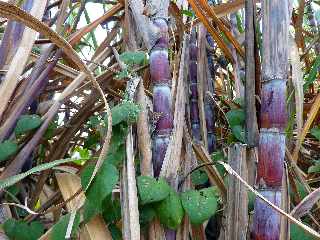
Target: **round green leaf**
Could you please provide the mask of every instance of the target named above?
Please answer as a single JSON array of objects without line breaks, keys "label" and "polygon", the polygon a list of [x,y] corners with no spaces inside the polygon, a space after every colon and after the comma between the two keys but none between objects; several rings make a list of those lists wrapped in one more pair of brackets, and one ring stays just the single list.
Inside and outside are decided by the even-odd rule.
[{"label": "round green leaf", "polygon": [[171,190],[167,198],[157,204],[156,207],[157,214],[161,223],[167,227],[171,229],[177,229],[181,223],[182,220],[184,215],[184,211],[182,205],[181,206],[181,201],[179,196],[175,191]]},{"label": "round green leaf", "polygon": [[122,53],[120,56],[120,60],[126,64],[127,65],[132,66],[136,64],[141,65],[145,64],[147,61],[147,57],[145,52],[139,51],[131,52],[133,51],[129,51]]},{"label": "round green leaf", "polygon": [[11,156],[16,153],[18,149],[18,145],[15,143],[11,141],[7,140],[2,143],[0,143],[0,161],[4,161],[8,159]]},{"label": "round green leaf", "polygon": [[9,219],[3,224],[3,228],[6,234],[10,239],[15,240],[33,240],[37,239],[42,235],[44,231],[44,227],[43,226],[40,222],[36,221],[34,221],[29,224],[26,223],[21,221],[18,221],[14,219]]},{"label": "round green leaf", "polygon": [[119,221],[121,218],[121,205],[119,199],[116,199],[112,200],[111,195],[111,193],[103,202],[103,211],[102,215],[106,223],[110,223]]},{"label": "round green leaf", "polygon": [[245,142],[244,129],[241,125],[236,125],[231,127],[232,133],[235,137],[238,140],[244,143]]},{"label": "round green leaf", "polygon": [[[71,214],[72,213],[68,213],[60,218],[60,220],[53,226],[50,238],[50,240],[58,240],[65,239],[65,235],[67,230]],[[78,229],[80,222],[80,215],[77,211],[75,219],[73,223],[72,230],[72,236],[76,236],[75,235]]]},{"label": "round green leaf", "polygon": [[14,129],[16,135],[21,134],[34,129],[38,128],[41,124],[42,120],[41,119],[38,115],[22,115],[18,121],[15,130]]},{"label": "round green leaf", "polygon": [[216,212],[217,208],[217,201],[215,195],[215,194],[212,188],[207,188],[199,191],[193,190],[182,193],[181,198],[182,204],[190,219],[191,223],[196,224],[201,224],[206,220],[208,219]]},{"label": "round green leaf", "polygon": [[[103,200],[111,193],[119,178],[119,174],[118,171],[114,165],[104,162],[99,170],[89,188],[86,192],[87,199],[89,200],[92,205],[100,206]],[[89,165],[84,170],[81,175],[81,186],[85,189],[88,184],[95,166]]]},{"label": "round green leaf", "polygon": [[140,226],[144,227],[148,225],[147,224],[151,222],[156,215],[156,211],[155,210],[152,206],[151,204],[149,205],[145,205],[140,207],[139,210],[139,218]]},{"label": "round green leaf", "polygon": [[226,113],[226,116],[231,127],[238,125],[242,125],[244,123],[245,119],[245,114],[243,110],[241,109],[233,109]]},{"label": "round green leaf", "polygon": [[83,220],[86,224],[88,222],[94,217],[98,214],[102,213],[103,209],[102,205],[103,204],[97,205],[94,203],[93,203],[87,199],[86,198],[83,208]]},{"label": "round green leaf", "polygon": [[204,171],[200,169],[199,169],[195,171],[191,174],[191,179],[193,184],[196,185],[200,185],[204,184],[208,181],[208,177],[205,171]]},{"label": "round green leaf", "polygon": [[[112,120],[112,124],[113,126],[118,124],[122,122],[125,122],[132,123],[136,121],[139,113],[141,109],[140,110],[140,106],[131,101],[122,101],[122,102],[111,109]],[[105,117],[105,122],[107,119],[107,114]]]},{"label": "round green leaf", "polygon": [[161,201],[162,200],[166,198],[169,194],[170,190],[170,188],[166,181],[160,178],[158,181],[155,179],[151,177],[147,176],[139,176],[137,179],[138,190],[142,206],[144,204]]}]

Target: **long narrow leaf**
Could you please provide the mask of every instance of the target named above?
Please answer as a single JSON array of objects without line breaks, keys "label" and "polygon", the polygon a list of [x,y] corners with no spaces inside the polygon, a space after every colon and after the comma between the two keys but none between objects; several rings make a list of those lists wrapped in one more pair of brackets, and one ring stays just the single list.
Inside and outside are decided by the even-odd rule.
[{"label": "long narrow leaf", "polygon": [[49,169],[58,165],[71,162],[77,160],[89,160],[85,158],[81,159],[68,158],[66,159],[62,159],[47,163],[40,165],[29,170],[23,173],[9,177],[3,180],[0,180],[0,190],[4,190],[3,189],[11,186],[25,178],[30,175],[45,170]]}]

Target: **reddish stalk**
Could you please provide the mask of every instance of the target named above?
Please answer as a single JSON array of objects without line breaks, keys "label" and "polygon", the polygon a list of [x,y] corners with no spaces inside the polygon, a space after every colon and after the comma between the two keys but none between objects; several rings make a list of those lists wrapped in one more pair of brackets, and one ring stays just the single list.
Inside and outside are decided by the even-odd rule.
[{"label": "reddish stalk", "polygon": [[[152,46],[150,53],[150,73],[153,86],[153,112],[158,119],[156,123],[155,130],[153,136],[153,140],[152,157],[154,176],[159,177],[168,145],[170,141],[170,137],[173,127],[172,99],[171,92],[171,75],[168,56],[169,37],[168,34],[168,23],[166,18],[167,14],[167,1],[162,1],[158,7],[162,8],[164,9],[157,9],[157,17],[152,18],[153,26],[157,28],[156,40]],[[165,229],[165,239],[170,240],[176,240],[176,231],[169,229]]]},{"label": "reddish stalk", "polygon": [[160,173],[162,165],[170,139],[173,126],[171,87],[171,77],[168,56],[168,29],[167,20],[163,18],[155,18],[152,23],[159,29],[160,33],[158,38],[150,52],[150,73],[153,86],[153,112],[158,118],[156,123],[155,130],[153,137],[153,142],[152,157],[154,173],[154,177],[158,177]]},{"label": "reddish stalk", "polygon": [[[263,57],[261,103],[261,116],[260,120],[261,124],[259,146],[259,158],[256,183],[259,188],[259,192],[277,206],[280,206],[281,200],[281,192],[283,172],[283,164],[285,153],[285,135],[284,131],[287,124],[286,99],[286,87],[288,63],[287,65],[288,57],[287,43],[289,22],[288,9],[288,0],[283,1],[272,0],[263,2],[263,44],[262,48],[264,51]],[[258,198],[255,203],[255,210],[252,237],[257,240],[277,240],[280,236],[280,216],[277,212],[260,200]]]}]

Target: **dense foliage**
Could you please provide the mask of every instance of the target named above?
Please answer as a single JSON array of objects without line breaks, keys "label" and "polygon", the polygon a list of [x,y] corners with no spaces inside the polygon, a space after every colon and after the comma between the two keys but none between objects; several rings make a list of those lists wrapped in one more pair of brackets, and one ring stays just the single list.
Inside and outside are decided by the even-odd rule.
[{"label": "dense foliage", "polygon": [[[0,2],[0,197],[0,235],[17,240],[52,239],[165,239],[169,240],[204,239],[293,239],[320,239],[320,86],[320,2],[316,0],[276,0],[264,1],[242,0],[229,1],[219,0],[150,0],[104,1],[72,0],[10,0]],[[280,229],[280,215],[284,220]]]}]

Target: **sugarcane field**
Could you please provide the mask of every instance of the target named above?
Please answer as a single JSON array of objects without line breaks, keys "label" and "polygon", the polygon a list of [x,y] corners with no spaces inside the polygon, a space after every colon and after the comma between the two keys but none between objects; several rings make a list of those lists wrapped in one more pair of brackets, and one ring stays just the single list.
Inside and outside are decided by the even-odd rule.
[{"label": "sugarcane field", "polygon": [[0,0],[0,240],[255,240],[320,240],[320,0]]}]

